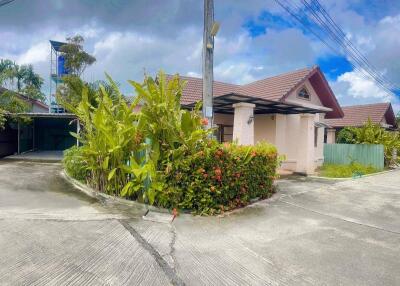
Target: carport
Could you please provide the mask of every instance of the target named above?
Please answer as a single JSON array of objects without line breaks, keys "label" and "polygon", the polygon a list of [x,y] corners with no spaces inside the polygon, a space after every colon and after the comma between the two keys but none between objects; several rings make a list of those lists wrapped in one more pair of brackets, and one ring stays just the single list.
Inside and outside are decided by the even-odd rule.
[{"label": "carport", "polygon": [[23,113],[19,116],[26,116],[32,120],[27,124],[18,124],[17,129],[17,154],[36,151],[62,151],[71,147],[77,143],[77,139],[72,136],[70,132],[78,132],[78,121],[74,114],[64,113]]}]

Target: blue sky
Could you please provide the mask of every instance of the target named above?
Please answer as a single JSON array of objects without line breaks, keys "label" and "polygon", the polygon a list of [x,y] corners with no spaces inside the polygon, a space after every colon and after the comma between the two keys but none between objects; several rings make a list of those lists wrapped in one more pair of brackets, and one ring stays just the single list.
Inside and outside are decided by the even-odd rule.
[{"label": "blue sky", "polygon": [[[174,74],[201,76],[202,1],[192,0],[147,1],[143,0],[68,0],[16,0],[11,4],[0,8],[0,58],[9,58],[21,63],[31,63],[46,80],[44,91],[48,93],[49,64],[49,39],[58,40],[79,33],[86,38],[85,48],[97,58],[96,64],[86,70],[85,80],[103,79],[106,71],[120,83],[124,93],[131,94],[133,89],[127,84],[127,79],[142,80],[144,71],[152,74],[161,69]],[[296,22],[272,0],[215,0],[215,17],[222,25],[216,39],[214,72],[217,80],[235,83],[244,83],[307,66],[320,65],[341,104],[346,105],[387,101],[392,101],[396,110],[400,109],[398,97],[389,95],[377,87],[374,82],[365,78],[352,69],[349,59],[328,49],[314,36]],[[351,40],[377,69],[395,84],[400,86],[400,18],[400,1],[394,0],[367,1],[357,0],[319,0]],[[300,0],[288,0],[296,6]]]}]

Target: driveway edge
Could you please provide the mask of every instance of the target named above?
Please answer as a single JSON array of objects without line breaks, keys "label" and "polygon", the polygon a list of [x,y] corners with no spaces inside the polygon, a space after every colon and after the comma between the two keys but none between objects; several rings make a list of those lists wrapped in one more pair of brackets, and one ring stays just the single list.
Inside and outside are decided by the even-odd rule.
[{"label": "driveway edge", "polygon": [[62,177],[72,184],[75,188],[79,190],[85,194],[102,202],[107,201],[112,201],[112,202],[124,205],[129,206],[141,207],[145,213],[149,210],[153,212],[166,213],[170,214],[170,211],[167,209],[155,207],[150,205],[146,205],[135,201],[129,200],[124,199],[119,197],[113,196],[99,192],[95,190],[83,183],[75,179],[70,176],[64,170],[60,172]]}]

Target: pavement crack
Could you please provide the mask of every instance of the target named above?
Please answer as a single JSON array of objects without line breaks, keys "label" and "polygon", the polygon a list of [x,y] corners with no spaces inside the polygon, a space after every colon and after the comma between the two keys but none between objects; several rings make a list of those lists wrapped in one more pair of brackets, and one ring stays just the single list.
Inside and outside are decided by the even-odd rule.
[{"label": "pavement crack", "polygon": [[171,257],[174,268],[174,269],[177,268],[177,262],[174,255],[175,250],[176,236],[176,230],[174,225],[172,224],[170,224],[170,227],[172,236],[171,240],[169,244],[169,251],[168,255]]},{"label": "pavement crack", "polygon": [[[177,274],[174,268],[170,266],[167,262],[153,246],[144,239],[142,235],[141,235],[131,226],[127,220],[118,219],[118,221],[136,240],[155,260],[160,267],[169,279],[172,284],[177,286],[186,285]],[[172,245],[176,242],[174,236],[170,245]],[[174,251],[170,250],[171,254]]]},{"label": "pavement crack", "polygon": [[354,224],[382,231],[398,235],[400,235],[400,232],[390,230],[375,226],[359,222],[349,219],[344,218],[339,216],[335,216],[330,214],[328,214],[311,209],[292,203],[280,199],[279,201],[289,205],[295,207],[320,215],[324,216],[338,220],[345,221],[345,222]]}]

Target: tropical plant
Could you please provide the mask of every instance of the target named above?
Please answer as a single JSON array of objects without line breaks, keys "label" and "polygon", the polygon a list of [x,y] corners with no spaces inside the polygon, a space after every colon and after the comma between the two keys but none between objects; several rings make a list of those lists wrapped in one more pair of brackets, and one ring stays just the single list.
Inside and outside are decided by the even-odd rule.
[{"label": "tropical plant", "polygon": [[79,35],[67,38],[67,43],[61,46],[60,49],[65,59],[65,67],[69,74],[74,75],[79,77],[83,73],[87,66],[92,65],[96,60],[96,58],[83,50],[84,38]]},{"label": "tropical plant", "polygon": [[348,127],[341,130],[338,135],[338,143],[357,144],[382,144],[384,148],[385,165],[388,166],[394,163],[393,160],[393,154],[394,150],[400,150],[400,136],[398,132],[388,131],[383,128],[378,124],[374,124],[369,118],[364,126],[358,128],[354,127]]},{"label": "tropical plant", "polygon": [[[103,85],[92,93],[96,104],[91,103],[88,96],[89,90],[88,86],[83,86],[81,100],[77,106],[64,101],[64,107],[77,115],[82,126],[81,132],[73,135],[81,142],[82,146],[66,153],[65,166],[69,174],[79,176],[86,172],[86,181],[100,191],[166,207],[190,209],[196,213],[211,214],[248,204],[251,199],[268,197],[273,191],[272,185],[277,165],[277,155],[276,148],[268,144],[261,144],[254,146],[221,145],[211,138],[212,130],[202,129],[206,123],[200,116],[200,103],[192,110],[181,109],[180,101],[184,84],[177,75],[169,78],[161,71],[156,78],[146,76],[143,83],[130,81],[137,93],[134,101],[130,105],[125,101],[116,84],[108,76],[108,81],[114,93],[118,95],[117,100],[113,100]],[[77,172],[72,171],[75,163],[77,167]]]},{"label": "tropical plant", "polygon": [[19,113],[24,112],[28,110],[28,105],[23,101],[16,96],[15,92],[9,91],[5,91],[1,93],[0,94],[0,130],[4,129],[7,119],[14,121],[20,120],[20,122],[27,122],[28,120],[27,118],[21,117],[15,117],[14,113]]},{"label": "tropical plant", "polygon": [[193,150],[198,146],[204,144],[210,136],[212,130],[208,131],[202,128],[200,112],[201,105],[199,103],[192,111],[183,109],[182,110],[180,101],[185,83],[179,80],[177,75],[168,79],[163,72],[159,72],[156,79],[146,75],[143,85],[135,81],[130,81],[137,93],[137,98],[142,104],[141,106],[140,119],[142,123],[144,136],[149,139],[151,150],[150,156],[157,164],[157,168],[163,170],[170,167],[172,162],[180,159],[187,150]]},{"label": "tropical plant", "polygon": [[0,85],[3,85],[14,91],[22,94],[30,98],[45,101],[45,95],[40,91],[44,81],[37,73],[35,73],[32,65],[19,65],[9,60],[0,60]]},{"label": "tropical plant", "polygon": [[108,95],[114,102],[118,102],[118,95],[113,87],[106,81],[98,81],[91,83],[86,82],[76,76],[72,75],[65,75],[63,78],[63,84],[59,85],[56,94],[57,103],[61,105],[71,105],[76,108],[82,100],[83,89],[86,88],[87,90],[88,101],[89,101],[91,105],[96,107],[98,103],[97,100],[97,95],[100,91],[100,86],[102,86],[105,90]]},{"label": "tropical plant", "polygon": [[68,175],[80,181],[86,181],[86,180],[88,176],[88,168],[87,164],[85,160],[84,148],[76,146],[74,146],[64,151],[63,162],[64,168]]},{"label": "tropical plant", "polygon": [[0,62],[0,86],[4,85],[5,82],[11,79],[13,70],[14,63],[10,60],[6,59],[1,59]]}]

